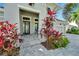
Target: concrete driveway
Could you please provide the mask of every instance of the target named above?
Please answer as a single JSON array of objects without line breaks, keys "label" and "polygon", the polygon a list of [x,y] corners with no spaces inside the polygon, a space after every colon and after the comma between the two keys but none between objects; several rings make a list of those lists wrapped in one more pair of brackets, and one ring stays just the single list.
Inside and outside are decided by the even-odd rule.
[{"label": "concrete driveway", "polygon": [[79,35],[70,34],[66,34],[66,37],[68,37],[70,42],[67,46],[66,48],[60,48],[53,50],[48,50],[43,46],[39,43],[41,43],[40,39],[42,39],[38,37],[40,36],[34,34],[32,35],[27,35],[23,36],[24,40],[24,41],[21,46],[20,55],[21,56],[79,56]]}]

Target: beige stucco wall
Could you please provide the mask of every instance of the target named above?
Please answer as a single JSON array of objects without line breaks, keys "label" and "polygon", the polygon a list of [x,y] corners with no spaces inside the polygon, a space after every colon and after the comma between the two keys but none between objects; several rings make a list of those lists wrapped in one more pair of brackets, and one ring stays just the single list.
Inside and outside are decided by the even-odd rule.
[{"label": "beige stucco wall", "polygon": [[19,9],[17,5],[17,3],[5,3],[4,12],[4,19],[10,21],[8,22],[15,24],[13,23],[17,23],[18,34],[19,32],[20,34],[20,27],[19,23],[20,25],[19,16]]},{"label": "beige stucco wall", "polygon": [[[46,17],[47,13],[47,7],[46,3],[35,3],[34,6],[29,6],[28,3],[23,4],[25,3],[18,3],[18,5],[20,5],[24,7],[26,11],[27,10],[31,12],[32,12],[32,11],[36,13],[38,12],[39,14],[39,27],[38,31],[39,33],[42,27],[42,19],[44,19]],[[33,10],[34,10],[35,11],[33,11]]]},{"label": "beige stucco wall", "polygon": [[[41,19],[44,19],[47,15],[47,7],[50,6],[52,9],[55,5],[57,7],[55,8],[60,8],[54,4],[54,5],[51,4],[47,5],[49,4],[43,3],[35,3],[35,5],[33,6],[29,6],[28,3],[5,3],[5,5],[4,16],[5,20],[10,20],[11,23],[18,23],[17,26],[19,32],[22,33],[23,32],[22,29],[22,21],[21,23],[22,19],[21,21],[21,15],[24,15],[31,16],[31,21],[32,19],[31,23],[31,27],[30,26],[31,30],[30,30],[32,34],[34,32],[34,28],[32,28],[34,25],[32,25],[34,22],[33,21],[33,17],[35,17],[37,16],[33,13],[39,13],[39,27],[38,31],[40,32],[41,28],[42,28],[42,24],[43,20]],[[20,13],[19,9],[27,10],[25,11],[27,12],[22,12]],[[30,13],[26,11],[34,12],[32,13]]]},{"label": "beige stucco wall", "polygon": [[[28,3],[5,3],[4,17],[5,20],[10,20],[11,23],[17,23],[18,32],[21,32],[21,28],[20,23],[21,25],[20,20],[20,12],[19,11],[20,7],[19,6],[23,7],[27,12],[27,8],[28,10],[29,11],[34,11],[35,13],[39,11],[39,32],[42,26],[42,22],[41,24],[42,20],[42,18],[43,20],[46,15],[47,15],[46,4],[42,3],[35,3],[35,5],[33,6],[29,6]],[[34,31],[32,30],[31,28],[32,32]],[[29,14],[28,13],[28,15],[29,15]]]}]

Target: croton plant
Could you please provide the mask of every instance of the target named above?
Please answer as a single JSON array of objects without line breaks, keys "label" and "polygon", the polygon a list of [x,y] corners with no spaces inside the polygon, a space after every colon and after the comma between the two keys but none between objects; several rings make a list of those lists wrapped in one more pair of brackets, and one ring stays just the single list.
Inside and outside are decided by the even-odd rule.
[{"label": "croton plant", "polygon": [[55,20],[55,16],[56,12],[54,11],[50,11],[52,10],[48,9],[48,15],[49,15],[51,16],[47,17],[43,20],[44,22],[43,26],[44,24],[44,28],[41,29],[41,35],[43,32],[45,36],[46,34],[46,37],[48,37],[52,35],[53,35],[57,37],[61,36],[63,34],[61,33],[60,32],[55,30],[52,26],[52,22]]},{"label": "croton plant", "polygon": [[[55,21],[56,18],[55,17],[56,12],[54,11],[50,11],[52,10],[48,9],[48,14],[49,16],[44,19],[43,22],[44,22],[43,26],[44,26],[41,30],[40,35],[41,33],[41,38],[43,36],[47,38],[47,41],[42,43],[47,49],[52,49],[50,48],[56,47],[56,45],[60,42],[60,43],[65,42],[63,41],[61,42],[59,41],[63,40],[61,39],[65,37],[62,37],[62,33],[58,32],[60,31],[55,30],[55,27],[54,29],[52,25],[53,21]],[[63,44],[59,44],[62,45],[60,47],[64,45]],[[64,39],[66,41],[68,41],[66,38],[66,40]],[[60,46],[57,46],[58,47]]]},{"label": "croton plant", "polygon": [[[21,39],[18,33],[17,34],[16,24],[12,24],[7,21],[1,21],[0,24],[0,50],[10,52],[8,51],[12,52],[10,50],[14,49],[15,48],[19,47],[19,44],[16,43],[22,43],[20,42],[21,40]],[[0,51],[0,52],[1,52],[2,51]]]}]

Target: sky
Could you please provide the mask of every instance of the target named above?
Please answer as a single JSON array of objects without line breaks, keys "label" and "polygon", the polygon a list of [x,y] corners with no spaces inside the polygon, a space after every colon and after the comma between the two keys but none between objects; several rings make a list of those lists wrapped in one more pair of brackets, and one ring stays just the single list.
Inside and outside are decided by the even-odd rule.
[{"label": "sky", "polygon": [[[56,15],[57,19],[62,20],[64,20],[63,15],[62,16],[63,9],[59,9],[61,10],[58,10]],[[61,6],[63,8],[65,5],[65,3],[57,3],[57,5]],[[4,7],[4,3],[0,3],[0,7]]]},{"label": "sky", "polygon": [[3,7],[4,7],[4,3],[0,3],[0,8]]},{"label": "sky", "polygon": [[58,10],[56,15],[57,17],[57,19],[62,20],[66,20],[63,18],[63,14],[61,13],[63,13],[63,9],[65,5],[65,3],[58,3],[57,5],[61,6],[63,8],[59,10]]}]

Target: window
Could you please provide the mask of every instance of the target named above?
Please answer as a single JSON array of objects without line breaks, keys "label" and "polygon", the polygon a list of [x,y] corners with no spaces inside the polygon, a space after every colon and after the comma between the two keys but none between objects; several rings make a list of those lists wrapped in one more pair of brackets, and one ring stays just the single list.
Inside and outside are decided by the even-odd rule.
[{"label": "window", "polygon": [[30,18],[24,17],[23,18],[23,19],[30,20]]},{"label": "window", "polygon": [[4,13],[2,12],[0,12],[0,16],[4,16]]},{"label": "window", "polygon": [[30,6],[34,6],[34,3],[29,3]]},{"label": "window", "polygon": [[23,17],[23,21],[27,21],[31,19],[27,17]]},{"label": "window", "polygon": [[38,19],[35,19],[35,21],[38,21]]}]

